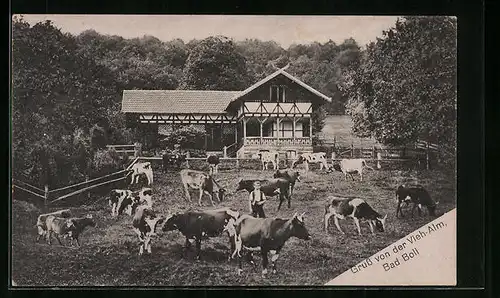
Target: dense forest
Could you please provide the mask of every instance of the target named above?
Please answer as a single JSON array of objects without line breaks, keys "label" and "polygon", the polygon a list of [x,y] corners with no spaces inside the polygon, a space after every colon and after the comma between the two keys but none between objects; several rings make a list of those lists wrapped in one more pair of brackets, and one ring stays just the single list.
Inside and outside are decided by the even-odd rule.
[{"label": "dense forest", "polygon": [[[275,42],[252,39],[237,41],[221,36],[214,36],[201,40],[184,41],[179,39],[162,41],[153,36],[129,39],[100,34],[90,29],[76,36],[63,32],[49,21],[31,25],[19,18],[14,19],[12,25],[12,129],[13,175],[36,185],[64,185],[111,170],[122,159],[114,152],[106,150],[105,144],[130,144],[137,140],[137,130],[127,127],[124,115],[120,113],[121,93],[123,89],[188,89],[211,90],[242,90],[283,66],[290,65],[287,71],[333,99],[323,110],[329,114],[350,114],[359,128],[355,132],[361,135],[373,135],[386,143],[406,141],[420,137],[423,132],[430,136],[445,136],[455,133],[447,121],[453,111],[455,99],[453,69],[456,58],[453,41],[456,24],[444,17],[437,17],[425,22],[417,18],[403,18],[381,38],[362,49],[352,37],[338,44],[330,40],[326,43],[294,44],[285,49]],[[421,102],[427,109],[425,121],[442,121],[443,130],[422,130],[418,118],[410,117],[414,124],[411,133],[401,134],[402,127],[381,127],[379,122],[387,120],[393,126],[395,121],[403,119],[405,114],[391,120],[388,111],[404,90],[410,92],[399,107],[410,104],[413,112]],[[409,79],[417,80],[419,89],[430,82],[441,91],[435,103],[435,89],[426,88],[423,97],[416,93]],[[439,74],[427,73],[429,67],[451,71],[445,87],[439,87]],[[380,77],[394,84],[396,75],[406,75],[404,83],[396,83],[401,89],[391,87],[378,90]],[[423,99],[411,104],[413,95]],[[438,43],[438,47],[428,47],[428,42]],[[447,60],[439,60],[448,54],[454,56]],[[434,75],[432,83],[426,79],[430,75]],[[407,64],[401,68],[399,58]],[[391,137],[387,137],[386,131],[392,131]],[[423,67],[418,61],[427,61]],[[395,135],[405,135],[398,139]]]}]

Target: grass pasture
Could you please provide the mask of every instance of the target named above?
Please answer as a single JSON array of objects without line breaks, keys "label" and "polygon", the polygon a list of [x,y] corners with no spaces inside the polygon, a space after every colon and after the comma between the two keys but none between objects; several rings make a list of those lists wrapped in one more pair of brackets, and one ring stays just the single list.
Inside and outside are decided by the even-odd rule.
[{"label": "grass pasture", "polygon": [[[302,176],[302,182],[298,182],[292,200],[292,208],[288,209],[285,203],[277,213],[278,198],[271,198],[265,206],[266,216],[288,218],[295,212],[306,212],[305,224],[314,239],[307,241],[292,238],[285,244],[277,264],[279,273],[261,277],[261,257],[255,253],[256,268],[245,262],[242,276],[237,275],[237,260],[227,261],[229,245],[227,235],[202,242],[202,259],[196,262],[193,248],[186,258],[181,258],[181,248],[185,240],[179,232],[158,232],[159,236],[153,241],[151,255],[138,256],[138,239],[131,226],[131,217],[123,215],[116,219],[111,218],[111,212],[105,200],[72,209],[77,216],[92,213],[97,223],[97,228],[88,228],[81,236],[82,247],[75,249],[59,246],[55,240],[50,248],[42,239],[41,244],[33,244],[37,233],[34,227],[39,211],[30,204],[17,200],[13,202],[12,219],[12,278],[20,286],[170,286],[321,285],[385,247],[410,233],[431,220],[428,216],[400,219],[395,219],[395,187],[401,183],[420,183],[428,189],[434,199],[439,200],[438,210],[439,214],[455,208],[455,177],[453,172],[424,171],[385,169],[366,172],[365,181],[345,181],[341,173],[324,174],[315,167],[309,173]],[[387,214],[387,232],[371,235],[367,223],[362,223],[363,236],[358,236],[353,220],[340,221],[346,235],[341,235],[336,229],[332,220],[328,234],[323,231],[324,205],[329,194],[364,197],[372,207],[383,215]],[[190,204],[185,200],[178,172],[165,173],[156,169],[153,188],[155,209],[161,213],[198,209],[196,192],[191,192],[193,200]],[[233,193],[240,178],[272,177],[272,171],[222,169],[216,178],[231,194],[221,203],[216,203],[217,207],[228,206],[247,213],[247,192]],[[208,198],[204,197],[202,209],[210,209]]]}]

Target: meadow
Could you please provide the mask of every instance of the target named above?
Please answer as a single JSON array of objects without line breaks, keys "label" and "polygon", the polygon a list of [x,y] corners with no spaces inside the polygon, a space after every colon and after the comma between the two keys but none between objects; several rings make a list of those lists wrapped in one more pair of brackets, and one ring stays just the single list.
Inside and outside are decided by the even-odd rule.
[{"label": "meadow", "polygon": [[[40,244],[35,244],[36,233],[35,222],[41,210],[26,201],[13,200],[12,208],[12,279],[20,286],[250,286],[273,285],[322,285],[361,261],[434,219],[425,214],[421,217],[395,218],[395,188],[402,183],[418,183],[426,187],[434,199],[439,201],[438,215],[448,211],[456,206],[455,172],[442,170],[417,170],[402,165],[385,163],[380,170],[366,171],[362,183],[356,175],[356,181],[346,180],[340,172],[328,174],[315,167],[308,173],[299,168],[302,174],[301,182],[297,183],[292,199],[292,208],[288,209],[285,203],[277,212],[278,198],[272,198],[264,205],[267,217],[289,218],[296,212],[306,212],[305,224],[313,239],[308,241],[292,238],[285,244],[277,264],[278,274],[269,274],[265,279],[261,275],[261,258],[257,253],[255,257],[257,267],[244,262],[244,272],[237,276],[237,260],[228,261],[229,243],[226,235],[202,242],[202,260],[196,260],[193,249],[185,258],[180,257],[185,238],[178,232],[159,232],[153,242],[151,255],[138,256],[139,241],[132,229],[132,218],[125,214],[113,219],[105,195],[94,195],[85,204],[71,207],[73,213],[80,216],[91,213],[98,224],[95,228],[87,228],[81,236],[82,247],[78,248],[60,247],[55,240],[51,247],[42,240]],[[383,215],[388,214],[386,232],[371,235],[367,223],[362,223],[362,236],[357,235],[353,220],[340,221],[346,235],[341,235],[336,229],[332,221],[327,232],[323,230],[324,207],[328,196],[332,194],[363,197],[373,208]],[[165,172],[155,166],[155,180],[152,186],[155,211],[163,215],[190,210],[211,209],[208,197],[204,197],[202,208],[197,206],[197,192],[191,192],[193,201],[189,202],[185,199],[178,171]],[[243,212],[248,212],[248,195],[245,191],[235,192],[239,178],[272,178],[272,170],[263,171],[242,167],[238,170],[228,164],[223,164],[215,179],[228,190],[229,195],[221,202],[216,202],[216,208],[227,206]],[[54,206],[53,210],[68,207],[72,204],[68,205]]]}]

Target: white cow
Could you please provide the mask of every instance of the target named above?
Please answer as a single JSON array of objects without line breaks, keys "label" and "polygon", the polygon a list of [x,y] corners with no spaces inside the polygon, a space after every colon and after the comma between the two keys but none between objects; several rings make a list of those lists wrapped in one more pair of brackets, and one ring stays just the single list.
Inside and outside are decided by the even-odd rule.
[{"label": "white cow", "polygon": [[304,153],[300,155],[299,156],[292,164],[291,168],[294,168],[296,165],[304,163],[306,172],[310,171],[309,170],[309,164],[318,164],[319,162],[320,168],[321,171],[324,167],[327,171],[329,168],[326,158],[326,153],[324,152],[318,152],[316,153]]},{"label": "white cow", "polygon": [[345,177],[345,180],[347,180],[347,174],[349,174],[353,180],[354,182],[354,178],[352,174],[356,172],[360,174],[360,181],[362,181],[363,177],[362,171],[364,167],[365,168],[369,169],[374,170],[373,168],[367,165],[365,159],[342,159],[339,164],[334,164],[333,167],[335,170],[343,173]]},{"label": "white cow", "polygon": [[262,151],[258,153],[253,155],[252,158],[260,158],[262,165],[262,169],[263,171],[268,169],[268,164],[272,162],[274,170],[277,170],[279,167],[279,153],[276,151]]},{"label": "white cow", "polygon": [[139,175],[144,174],[145,174],[148,180],[148,185],[151,185],[153,182],[153,173],[152,169],[151,164],[150,162],[145,162],[143,163],[137,163],[132,166],[131,170],[133,171],[132,176],[131,183],[129,184],[138,183],[139,177]]}]

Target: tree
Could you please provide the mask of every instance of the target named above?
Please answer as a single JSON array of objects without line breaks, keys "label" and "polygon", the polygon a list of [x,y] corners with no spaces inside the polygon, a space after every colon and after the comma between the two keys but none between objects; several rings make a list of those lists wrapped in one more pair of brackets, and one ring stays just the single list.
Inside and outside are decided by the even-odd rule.
[{"label": "tree", "polygon": [[245,58],[240,54],[237,51],[233,41],[225,37],[220,36],[216,37],[209,37],[196,44],[189,54],[184,72],[183,81],[181,85],[181,89],[210,90],[242,90],[248,87],[249,81],[246,66]]},{"label": "tree", "polygon": [[394,27],[383,33],[383,37],[368,45],[362,57],[358,70],[348,75],[343,89],[349,98],[348,113],[352,116],[354,124],[353,131],[359,136],[373,136],[381,143],[395,145],[405,144],[421,139],[435,143],[451,151],[455,149],[456,130],[456,19],[449,17],[406,17],[397,21]]}]

